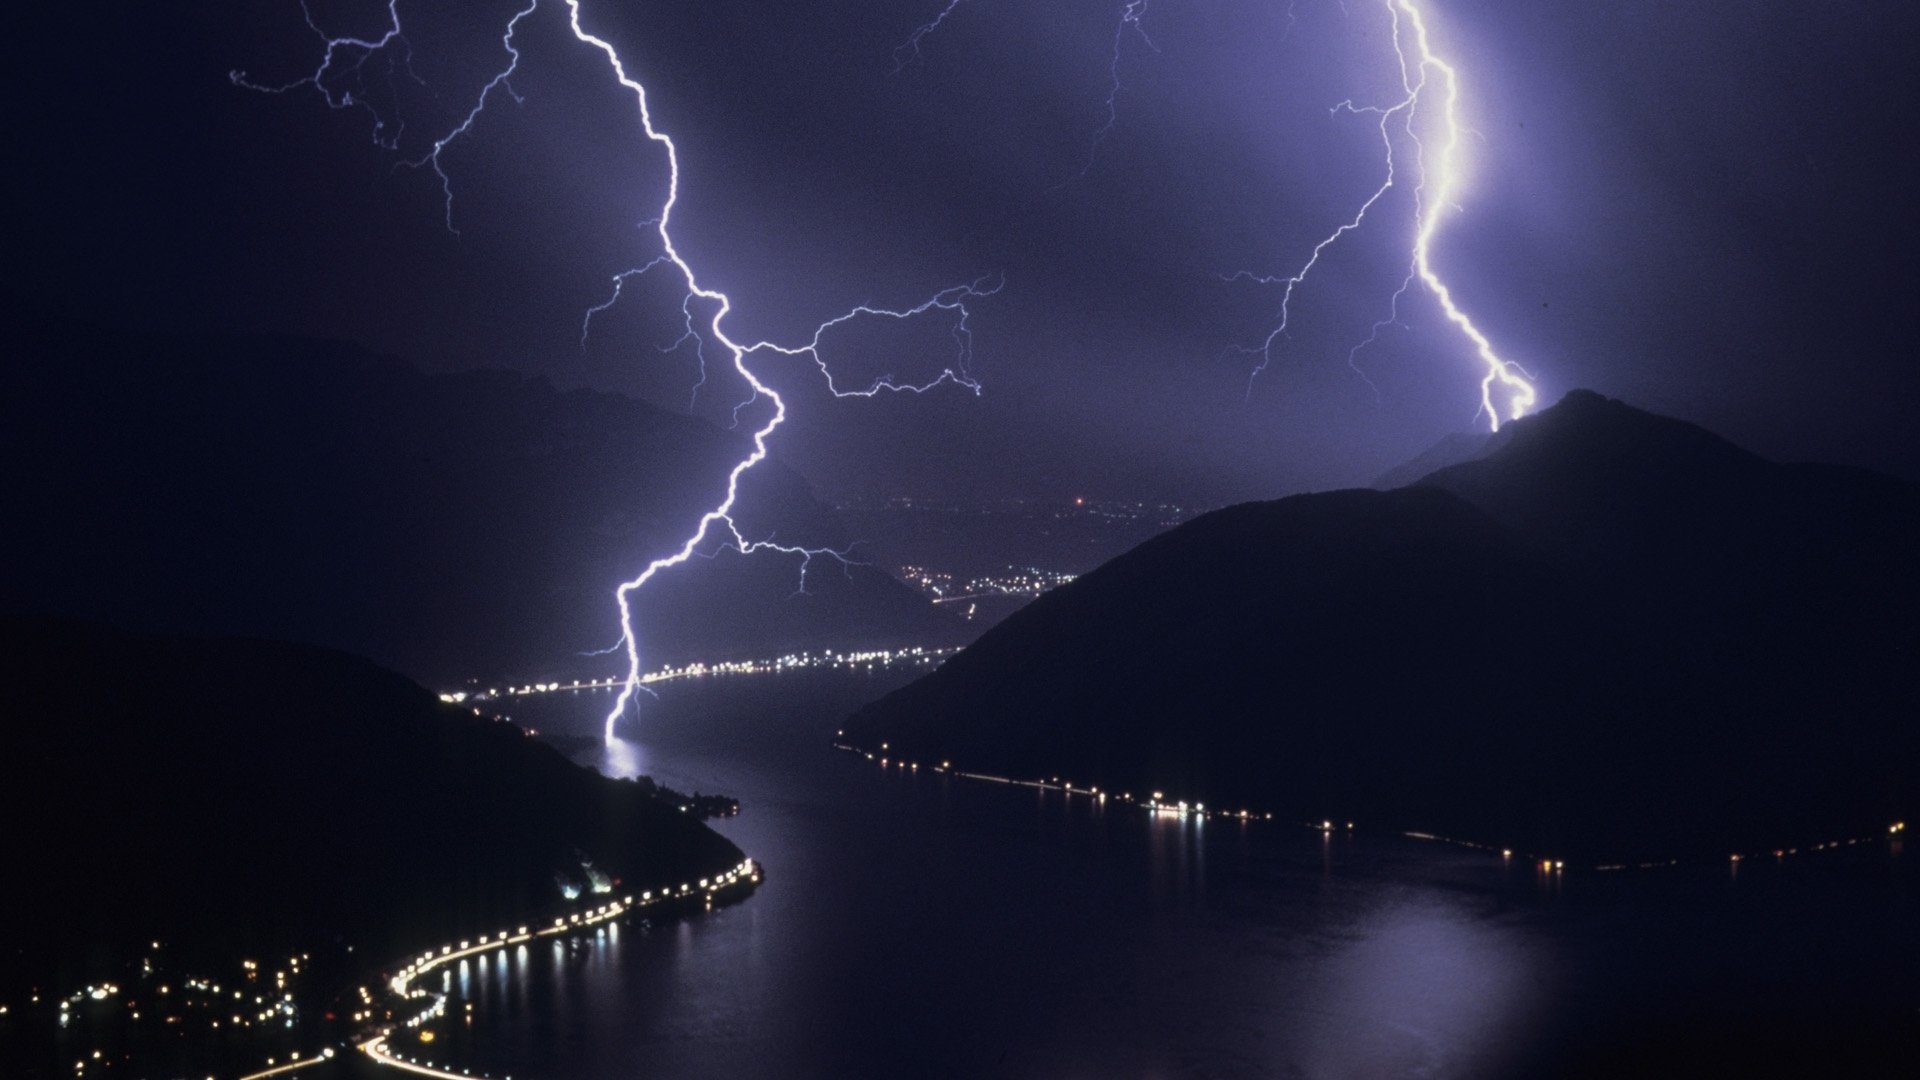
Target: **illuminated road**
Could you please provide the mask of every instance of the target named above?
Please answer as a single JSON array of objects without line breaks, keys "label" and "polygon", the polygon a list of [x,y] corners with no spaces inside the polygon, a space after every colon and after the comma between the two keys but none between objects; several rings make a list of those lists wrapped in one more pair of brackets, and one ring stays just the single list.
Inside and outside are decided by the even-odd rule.
[{"label": "illuminated road", "polygon": [[[552,920],[552,925],[537,929],[525,925],[476,940],[471,938],[424,951],[401,968],[387,983],[392,993],[404,1001],[431,1002],[399,1026],[390,1026],[357,1045],[359,1050],[378,1064],[422,1075],[460,1080],[470,1080],[479,1075],[469,1070],[456,1070],[395,1052],[388,1043],[398,1029],[415,1029],[446,1014],[447,996],[415,985],[422,977],[447,964],[532,941],[537,938],[564,935],[614,920],[639,909],[701,898],[707,906],[727,890],[750,887],[760,881],[761,873],[750,858],[720,875],[646,891],[609,902],[591,910]],[[262,1078],[273,1073],[254,1074]]]},{"label": "illuminated road", "polygon": [[237,1080],[263,1080],[268,1077],[283,1075],[322,1064],[333,1059],[335,1051],[331,1048],[326,1048],[319,1055],[309,1058],[296,1060],[239,1077]]},{"label": "illuminated road", "polygon": [[[846,669],[869,670],[897,665],[932,665],[959,651],[958,647],[925,648],[913,647],[884,650],[796,652],[769,659],[694,663],[665,667],[640,675],[639,685],[649,686],[674,680],[707,676],[771,674],[813,669]],[[568,691],[621,689],[628,683],[626,675],[600,679],[533,683],[475,692],[450,692],[439,694],[441,701],[456,704]]]}]

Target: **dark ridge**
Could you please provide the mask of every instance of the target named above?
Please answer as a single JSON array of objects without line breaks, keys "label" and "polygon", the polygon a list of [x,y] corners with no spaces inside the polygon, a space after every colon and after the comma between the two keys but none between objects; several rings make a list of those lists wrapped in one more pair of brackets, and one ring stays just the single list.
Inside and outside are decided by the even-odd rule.
[{"label": "dark ridge", "polygon": [[150,939],[221,961],[338,943],[355,946],[370,968],[425,943],[552,913],[565,904],[555,874],[581,875],[582,858],[635,889],[689,880],[738,865],[742,852],[647,784],[603,778],[507,724],[441,702],[416,684],[365,661],[325,649],[264,641],[140,636],[84,624],[0,617],[0,663],[10,700],[0,759],[0,811],[12,825],[10,911],[34,933],[9,936],[5,967],[8,995],[24,985],[66,985],[111,970]]},{"label": "dark ridge", "polygon": [[[91,618],[158,632],[230,634],[305,641],[342,648],[443,686],[470,676],[536,679],[609,674],[614,663],[576,655],[611,644],[618,634],[611,589],[683,542],[690,526],[719,496],[728,467],[745,451],[742,437],[613,393],[557,390],[543,380],[497,370],[431,375],[347,344],[288,338],[202,338],[45,332],[26,335],[0,419],[0,458],[10,502],[7,559],[0,566],[0,610]],[[880,570],[816,559],[806,595],[795,595],[800,564],[789,556],[699,559],[651,587],[638,619],[648,663],[779,654],[790,649],[955,643],[966,629]],[[769,462],[744,480],[741,525],[749,537],[841,547],[854,538],[797,475]]]},{"label": "dark ridge", "polygon": [[1478,458],[1504,442],[1504,434],[1488,432],[1455,432],[1447,435],[1416,457],[1383,473],[1369,486],[1381,490],[1388,490],[1409,485],[1442,468]]},{"label": "dark ridge", "polygon": [[845,736],[868,748],[885,739],[895,755],[1014,777],[1051,777],[1319,820],[1430,832],[1551,857],[1606,863],[1811,844],[1883,830],[1913,809],[1920,693],[1908,675],[1920,658],[1920,592],[1909,560],[1920,536],[1920,499],[1909,485],[1858,470],[1772,464],[1695,427],[1583,392],[1506,429],[1498,445],[1400,490],[1334,492],[1231,507],[1177,528],[1033,603],[933,673],[855,714]]}]

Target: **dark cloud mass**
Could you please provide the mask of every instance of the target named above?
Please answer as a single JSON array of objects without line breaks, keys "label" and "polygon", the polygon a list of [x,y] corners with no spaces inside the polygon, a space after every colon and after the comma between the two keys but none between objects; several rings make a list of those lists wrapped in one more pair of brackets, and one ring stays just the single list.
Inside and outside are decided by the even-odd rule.
[{"label": "dark cloud mass", "polygon": [[[1280,296],[1220,274],[1289,272],[1378,183],[1383,162],[1366,119],[1329,113],[1338,101],[1383,102],[1395,87],[1383,7],[1370,0],[1154,0],[1141,24],[1153,42],[1122,38],[1116,124],[1097,148],[1119,3],[967,0],[898,74],[892,51],[941,4],[585,0],[590,27],[618,45],[684,155],[677,237],[708,283],[733,294],[740,338],[804,339],[814,324],[860,301],[900,305],[993,271],[1008,285],[976,313],[982,394],[834,402],[798,361],[763,364],[795,406],[777,452],[828,493],[1085,494],[1211,503],[1363,481],[1472,421],[1479,369],[1427,300],[1415,298],[1352,372],[1345,354],[1384,313],[1403,264],[1411,204],[1397,191],[1299,289],[1293,333],[1248,395],[1246,346],[1269,330]],[[296,333],[348,338],[432,368],[509,367],[689,408],[695,356],[658,350],[679,335],[677,301],[660,283],[634,288],[581,349],[578,322],[619,270],[646,262],[666,170],[601,61],[567,35],[556,0],[528,22],[514,85],[443,158],[455,192],[450,235],[433,172],[396,166],[452,126],[504,56],[497,35],[517,4],[402,5],[419,82],[382,62],[364,70],[364,99],[405,123],[397,154],[373,144],[370,109],[328,110],[311,91],[263,95],[230,86],[229,68],[266,81],[298,79],[319,57],[292,0],[30,12],[11,66],[22,299],[41,319],[139,328]],[[1462,71],[1471,173],[1438,244],[1440,266],[1501,349],[1536,373],[1548,401],[1579,385],[1693,419],[1774,457],[1836,459],[1920,474],[1907,420],[1919,403],[1906,309],[1914,278],[1912,27],[1903,8],[1828,0],[1744,5],[1427,0],[1439,46]],[[944,330],[841,334],[830,359],[848,372],[937,372]],[[381,3],[315,2],[314,18],[339,32],[378,32]],[[691,409],[723,424],[740,384],[715,376]]]}]

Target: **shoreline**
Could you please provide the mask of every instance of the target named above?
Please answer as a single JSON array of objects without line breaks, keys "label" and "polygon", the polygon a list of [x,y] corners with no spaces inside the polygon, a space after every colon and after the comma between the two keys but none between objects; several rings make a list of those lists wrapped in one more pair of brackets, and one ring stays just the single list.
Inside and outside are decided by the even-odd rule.
[{"label": "shoreline", "polygon": [[[1532,863],[1542,875],[1562,876],[1567,869],[1597,873],[1663,869],[1687,866],[1729,865],[1736,871],[1743,862],[1771,857],[1777,861],[1785,858],[1836,851],[1884,841],[1898,846],[1906,833],[1905,821],[1895,821],[1882,832],[1809,844],[1731,853],[1723,860],[1700,857],[1620,862],[1576,864],[1570,868],[1564,859],[1547,857],[1499,845],[1416,830],[1386,829],[1390,835],[1489,853],[1504,864]],[[1204,801],[1170,798],[1160,791],[1141,799],[1126,791],[1103,790],[1097,785],[1079,786],[1058,777],[1026,779],[965,770],[946,759],[927,767],[929,772],[969,780],[1061,792],[1065,797],[1084,796],[1104,805],[1110,797],[1122,805],[1152,816],[1198,821],[1210,819],[1243,823],[1287,823],[1269,811],[1209,809]],[[921,763],[891,756],[886,741],[875,750],[844,741],[844,731],[839,731],[831,742],[832,748],[859,756],[883,769],[892,768],[918,774]],[[1296,827],[1324,834],[1355,832],[1354,821],[1295,821]]]},{"label": "shoreline", "polygon": [[[325,1046],[307,1058],[296,1055],[284,1063],[269,1061],[265,1068],[237,1076],[233,1080],[264,1080],[346,1060],[339,1050],[356,1050],[374,1065],[447,1080],[510,1080],[510,1075],[498,1076],[400,1054],[389,1043],[403,1031],[417,1030],[446,1015],[449,996],[413,984],[447,964],[504,950],[542,938],[563,937],[612,922],[640,910],[658,908],[664,917],[710,912],[716,902],[744,900],[764,879],[763,869],[750,857],[718,874],[630,894],[595,907],[554,917],[549,925],[537,927],[532,923],[474,938],[458,939],[410,956],[395,967],[384,967],[356,990],[369,1011],[384,1007],[392,1014],[416,1005],[424,1006],[403,1020],[363,1021],[357,1031]],[[381,1002],[368,985],[384,986],[387,1001]]]},{"label": "shoreline", "polygon": [[[530,923],[512,931],[502,930],[476,941],[470,938],[423,951],[384,981],[390,993],[403,1004],[431,998],[432,1003],[402,1022],[385,1024],[368,1038],[353,1037],[354,1047],[377,1064],[429,1076],[460,1080],[487,1078],[488,1074],[450,1069],[393,1052],[387,1041],[402,1030],[412,1030],[445,1015],[448,996],[413,985],[416,980],[447,964],[546,937],[562,936],[616,920],[638,909],[702,903],[702,913],[711,910],[714,902],[738,891],[742,899],[762,882],[764,874],[750,856],[722,873],[625,896],[587,911],[553,919],[552,925],[533,930]],[[259,1073],[239,1080],[260,1080],[271,1073]]]}]

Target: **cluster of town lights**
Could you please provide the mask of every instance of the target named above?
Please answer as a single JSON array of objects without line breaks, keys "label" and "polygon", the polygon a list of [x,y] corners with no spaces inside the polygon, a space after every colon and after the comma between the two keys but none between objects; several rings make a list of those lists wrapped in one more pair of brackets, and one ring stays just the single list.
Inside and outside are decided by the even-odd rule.
[{"label": "cluster of town lights", "polygon": [[[162,943],[154,940],[139,959],[137,977],[130,986],[114,981],[91,983],[50,1002],[58,1028],[63,1030],[78,1026],[94,1035],[109,1038],[110,1025],[127,1024],[126,1032],[137,1030],[130,1025],[157,1024],[177,1035],[194,1026],[237,1036],[269,1038],[293,1027],[301,1014],[289,981],[301,975],[306,953],[289,957],[281,968],[266,974],[258,960],[242,960],[240,966],[242,987],[223,983],[216,979],[168,972],[155,964],[162,954]],[[80,1077],[132,1061],[130,1054],[94,1048],[74,1059],[72,1076]],[[248,1075],[243,1080],[287,1070],[269,1056],[270,1071]],[[303,1068],[318,1061],[293,1051],[289,1057]],[[28,995],[26,1012],[42,1003],[42,995],[36,990]],[[13,1004],[0,1002],[0,1016],[12,1015]],[[270,994],[258,984],[270,977],[274,986]]]},{"label": "cluster of town lights", "polygon": [[[145,987],[126,988],[114,981],[87,985],[55,1001],[59,1023],[64,1029],[83,1005],[113,1003],[114,1009],[138,1021],[144,996],[166,1025],[180,1024],[186,1011],[197,1007],[210,1015],[209,1028],[236,1031],[273,1021],[275,1029],[291,1028],[299,1013],[289,981],[299,976],[308,955],[301,953],[269,973],[255,960],[240,961],[242,984],[272,982],[272,994],[201,977],[167,979],[154,968],[151,954],[140,963]],[[763,873],[750,858],[719,874],[643,891],[553,920],[551,926],[501,930],[490,936],[451,942],[413,957],[385,983],[402,1005],[417,1006],[401,1026],[417,1032],[420,1042],[431,1042],[434,1034],[426,1024],[447,1014],[448,997],[418,985],[423,976],[452,962],[544,937],[554,938],[605,925],[640,908],[699,901],[709,910],[724,892],[760,883]],[[389,1024],[361,1040],[357,1047],[376,1063],[425,1076],[470,1080],[481,1074],[444,1068],[396,1052],[388,1045],[396,1027]],[[264,1067],[233,1080],[265,1080],[318,1066],[335,1059],[336,1048],[328,1046],[306,1054],[299,1050],[265,1058]],[[121,1059],[96,1049],[74,1060],[74,1077],[121,1064]],[[362,1008],[350,1015],[354,1023],[375,1023],[380,1011],[373,992],[361,985],[357,991]],[[10,1015],[12,1006],[0,1003],[0,1016]],[[31,993],[29,1004],[40,1004],[41,994]]]},{"label": "cluster of town lights", "polygon": [[948,603],[998,596],[1034,596],[1072,582],[1078,576],[1071,573],[1033,568],[1009,568],[1005,573],[982,575],[957,583],[953,574],[912,566],[903,566],[900,571],[903,578],[929,596],[934,603]]}]

